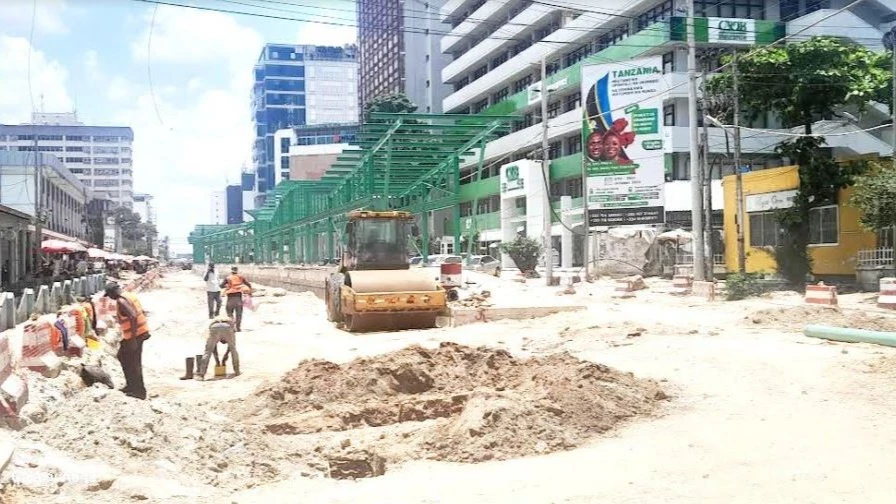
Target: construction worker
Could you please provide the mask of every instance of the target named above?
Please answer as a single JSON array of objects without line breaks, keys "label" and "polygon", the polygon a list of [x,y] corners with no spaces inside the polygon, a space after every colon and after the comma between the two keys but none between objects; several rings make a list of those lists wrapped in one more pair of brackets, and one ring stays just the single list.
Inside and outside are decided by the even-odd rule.
[{"label": "construction worker", "polygon": [[228,317],[234,320],[236,333],[241,331],[241,327],[243,307],[243,295],[251,292],[252,286],[242,275],[238,273],[238,268],[234,265],[231,269],[231,274],[226,277],[220,286],[225,289],[225,294],[227,298],[226,305],[226,312]]},{"label": "construction worker", "polygon": [[217,274],[214,263],[209,263],[207,270],[204,277],[206,285],[209,319],[212,319],[216,317],[220,314],[221,304],[221,288],[219,284],[218,274]]},{"label": "construction worker", "polygon": [[142,356],[143,342],[150,338],[147,318],[141,304],[136,295],[130,292],[122,292],[119,285],[113,281],[105,286],[105,296],[116,301],[116,316],[121,332],[121,341],[117,357],[121,365],[127,383],[121,390],[128,396],[143,400],[147,396],[142,373]]},{"label": "construction worker", "polygon": [[232,319],[228,317],[215,317],[209,326],[208,334],[204,354],[200,363],[198,373],[195,378],[201,381],[203,380],[212,355],[218,363],[217,350],[217,345],[224,342],[227,346],[227,350],[222,361],[226,363],[228,354],[232,356],[234,376],[240,375],[239,358],[236,346],[234,325]]}]

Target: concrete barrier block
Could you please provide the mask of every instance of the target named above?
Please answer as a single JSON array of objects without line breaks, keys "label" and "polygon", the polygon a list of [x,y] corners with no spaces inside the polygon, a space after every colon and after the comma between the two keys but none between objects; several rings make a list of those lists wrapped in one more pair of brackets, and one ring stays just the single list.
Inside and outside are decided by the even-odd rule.
[{"label": "concrete barrier block", "polygon": [[61,305],[70,304],[74,302],[73,294],[72,289],[72,280],[65,280],[62,284],[62,300]]},{"label": "concrete barrier block", "polygon": [[62,284],[59,282],[54,282],[50,288],[49,309],[46,313],[50,312],[54,312],[58,310],[64,303],[63,299],[63,295]]},{"label": "concrete barrier block", "polygon": [[822,281],[815,285],[807,284],[804,301],[808,304],[817,304],[821,305],[834,306],[838,305],[838,302],[836,286],[827,286]]},{"label": "concrete barrier block", "polygon": [[[0,417],[9,418],[17,418],[20,410],[26,404],[28,397],[27,383],[20,377],[14,373],[13,362],[12,355],[7,335],[0,335]],[[0,446],[0,472],[5,464],[2,457],[4,447]]]},{"label": "concrete barrier block", "polygon": [[0,293],[0,331],[4,331],[13,327],[16,325],[16,312],[15,299],[13,293],[9,292]]},{"label": "concrete barrier block", "polygon": [[50,312],[51,308],[51,295],[50,288],[45,285],[41,285],[38,290],[35,300],[34,310],[40,314],[45,314]]},{"label": "concrete barrier block", "polygon": [[16,319],[17,323],[27,320],[34,309],[35,301],[35,295],[34,290],[30,288],[25,288],[16,312]]},{"label": "concrete barrier block", "polygon": [[692,293],[694,296],[702,298],[708,301],[714,301],[716,294],[716,286],[715,282],[705,281],[693,281],[691,287]]}]

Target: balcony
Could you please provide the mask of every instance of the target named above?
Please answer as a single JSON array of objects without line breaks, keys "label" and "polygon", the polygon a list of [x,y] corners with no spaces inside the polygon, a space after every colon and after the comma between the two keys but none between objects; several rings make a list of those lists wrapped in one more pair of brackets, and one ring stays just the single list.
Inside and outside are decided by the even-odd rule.
[{"label": "balcony", "polygon": [[452,16],[460,14],[468,5],[472,5],[476,0],[447,0],[440,10],[440,16],[443,23],[447,21]]},{"label": "balcony", "polygon": [[491,32],[493,28],[503,22],[506,16],[504,14],[512,7],[511,2],[492,0],[488,0],[466,20],[452,30],[440,40],[440,48],[442,53],[450,53],[458,44],[471,36],[485,35]]},{"label": "balcony", "polygon": [[881,30],[866,21],[851,11],[838,12],[833,9],[823,9],[808,14],[792,21],[786,23],[786,30],[787,36],[797,33],[790,41],[797,42],[817,36],[829,36],[850,39],[872,50],[879,51],[883,50],[881,39],[883,34]]}]

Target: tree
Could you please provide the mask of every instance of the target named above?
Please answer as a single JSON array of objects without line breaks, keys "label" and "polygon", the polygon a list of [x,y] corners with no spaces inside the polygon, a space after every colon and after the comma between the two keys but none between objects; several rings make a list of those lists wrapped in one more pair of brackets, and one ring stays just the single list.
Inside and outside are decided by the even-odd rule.
[{"label": "tree", "polygon": [[[763,47],[737,58],[739,100],[746,116],[755,118],[764,113],[773,112],[789,128],[802,126],[806,135],[811,135],[813,122],[838,116],[838,109],[851,106],[861,111],[885,89],[891,76],[881,64],[882,54],[877,54],[856,43],[832,37],[815,37],[800,43]],[[777,219],[782,229],[781,238],[774,252],[778,271],[794,287],[804,286],[806,276],[811,270],[811,258],[808,252],[809,236],[809,213],[811,209],[834,201],[839,190],[852,184],[865,167],[863,163],[836,163],[824,149],[824,138],[807,136],[783,142],[776,148],[777,152],[799,166],[799,186],[793,207],[777,212]],[[707,89],[714,97],[733,93],[733,76],[729,70],[708,80]],[[730,123],[733,117],[729,116],[723,120]],[[731,62],[731,56],[726,56],[726,62]]]},{"label": "tree", "polygon": [[542,244],[537,240],[524,236],[518,236],[514,241],[507,243],[503,243],[499,246],[502,252],[508,254],[515,264],[524,275],[529,276],[538,276],[535,272],[538,262],[543,250]]},{"label": "tree", "polygon": [[130,252],[135,252],[138,246],[138,242],[146,236],[146,229],[142,225],[140,216],[127,207],[121,206],[114,209],[112,213],[119,228],[122,239],[122,248]]},{"label": "tree", "polygon": [[874,163],[870,167],[868,173],[856,179],[855,191],[851,200],[851,204],[861,211],[860,221],[863,227],[872,231],[878,231],[890,229],[896,226],[896,169],[890,164],[882,165]]},{"label": "tree", "polygon": [[159,247],[159,255],[162,261],[170,259],[169,237],[166,235],[161,241]]},{"label": "tree", "polygon": [[[885,53],[878,54],[856,43],[833,37],[814,37],[801,43],[767,46],[737,57],[740,105],[750,118],[769,111],[778,115],[786,128],[803,126],[806,134],[811,134],[812,122],[838,116],[837,108],[852,106],[862,110],[889,85],[890,73],[883,62],[890,59]],[[731,71],[717,74],[707,82],[707,87],[714,95],[721,96],[731,93],[734,87]],[[730,64],[732,55],[728,55],[723,60]]]},{"label": "tree", "polygon": [[416,111],[418,107],[405,93],[392,93],[391,94],[381,95],[376,97],[365,105],[364,116],[367,122],[371,122],[370,114],[373,112],[398,113],[412,113]]}]

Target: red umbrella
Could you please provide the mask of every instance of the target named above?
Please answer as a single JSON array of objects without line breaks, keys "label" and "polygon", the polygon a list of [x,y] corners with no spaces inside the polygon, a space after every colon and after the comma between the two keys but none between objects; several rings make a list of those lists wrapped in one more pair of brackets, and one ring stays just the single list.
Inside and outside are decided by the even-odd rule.
[{"label": "red umbrella", "polygon": [[50,239],[42,242],[41,247],[41,252],[52,254],[67,254],[79,252],[84,252],[88,249],[77,243],[62,240]]}]

